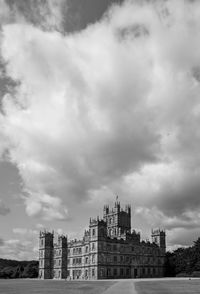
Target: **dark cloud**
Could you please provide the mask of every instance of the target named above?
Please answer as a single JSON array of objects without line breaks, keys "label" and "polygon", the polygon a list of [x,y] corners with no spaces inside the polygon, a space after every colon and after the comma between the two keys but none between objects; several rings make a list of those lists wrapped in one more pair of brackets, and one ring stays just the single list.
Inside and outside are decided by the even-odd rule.
[{"label": "dark cloud", "polygon": [[55,29],[64,32],[72,32],[82,30],[86,28],[90,24],[99,21],[104,14],[110,6],[117,3],[119,4],[123,2],[123,0],[83,0],[55,0],[51,1],[45,0],[28,0],[30,1],[22,0],[15,1],[13,0],[5,0],[5,2],[8,6],[10,10],[9,18],[6,19],[10,22],[18,22],[21,16],[27,22],[35,26],[40,27],[45,30],[51,30]]},{"label": "dark cloud", "polygon": [[81,30],[85,29],[88,25],[96,22],[100,20],[109,7],[114,4],[119,4],[124,2],[124,0],[87,0],[83,1],[79,0],[68,0],[67,5],[68,5],[68,9],[67,14],[64,21],[64,25],[65,31],[70,32],[78,31]]}]

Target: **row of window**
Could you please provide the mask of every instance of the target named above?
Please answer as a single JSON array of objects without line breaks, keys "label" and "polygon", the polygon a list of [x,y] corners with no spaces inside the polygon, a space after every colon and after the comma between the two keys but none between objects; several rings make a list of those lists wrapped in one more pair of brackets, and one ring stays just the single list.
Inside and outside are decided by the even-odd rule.
[{"label": "row of window", "polygon": [[62,252],[62,250],[60,249],[54,249],[54,256],[61,256]]},{"label": "row of window", "polygon": [[[73,255],[78,255],[82,254],[82,249],[84,249],[80,247],[76,247],[74,248],[68,249],[68,255],[72,254]],[[95,249],[95,243],[91,243],[91,250],[94,251]],[[89,251],[89,245],[85,247],[85,253],[88,253]]]},{"label": "row of window", "polygon": [[[81,264],[82,262],[82,258],[74,258],[72,259],[72,263],[73,265],[77,264]],[[84,258],[85,265],[86,264],[90,263],[89,262],[89,257],[88,256]],[[95,254],[92,254],[91,258],[91,262],[94,263],[95,263]],[[68,264],[70,264],[70,259],[68,259]]]},{"label": "row of window", "polygon": [[61,260],[59,259],[60,260],[54,259],[54,265],[62,266],[61,265]]},{"label": "row of window", "polygon": [[[106,277],[115,276],[124,276],[129,277],[131,273],[130,268],[111,268],[103,269],[105,268],[100,268],[100,276],[103,277],[108,276]],[[144,276],[151,276],[158,274],[158,270],[156,268],[152,268],[148,267],[149,268],[142,268],[141,271],[141,275]],[[134,272],[134,274],[136,277],[139,273],[138,269],[135,269]]]},{"label": "row of window", "polygon": [[[67,272],[67,276],[71,276],[74,279],[84,278],[88,278],[89,277],[89,273],[88,269],[83,270],[79,269],[75,269],[77,270],[72,270],[71,273],[69,269]],[[91,270],[92,277],[96,276],[95,275],[95,270],[93,267]]]},{"label": "row of window", "polygon": [[128,256],[118,256],[114,255],[114,256],[111,255],[105,256],[102,254],[100,255],[99,256],[99,261],[104,262],[111,263],[115,262],[113,263],[119,263],[117,262],[124,263],[124,262],[129,263],[131,260],[132,259]]},{"label": "row of window", "polygon": [[[129,276],[130,274],[130,270],[129,268],[123,269],[125,268],[120,268],[119,270],[116,268],[114,268],[113,271],[113,275],[116,276],[120,275],[121,276]],[[112,275],[112,273],[111,268],[107,268],[106,276],[108,276],[108,277]],[[100,271],[100,275],[104,276],[105,274],[104,268],[103,271]]]}]

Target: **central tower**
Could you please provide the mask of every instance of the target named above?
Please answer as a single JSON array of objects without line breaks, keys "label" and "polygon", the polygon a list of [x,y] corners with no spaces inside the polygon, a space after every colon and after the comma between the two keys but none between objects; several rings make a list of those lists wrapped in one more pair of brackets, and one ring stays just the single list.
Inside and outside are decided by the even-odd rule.
[{"label": "central tower", "polygon": [[122,235],[123,234],[130,233],[131,231],[131,209],[130,205],[126,205],[124,211],[120,206],[120,202],[116,200],[116,201],[113,208],[109,210],[109,206],[107,205],[104,206],[103,214],[103,218],[104,220],[107,224],[107,233],[109,237],[117,237]]}]

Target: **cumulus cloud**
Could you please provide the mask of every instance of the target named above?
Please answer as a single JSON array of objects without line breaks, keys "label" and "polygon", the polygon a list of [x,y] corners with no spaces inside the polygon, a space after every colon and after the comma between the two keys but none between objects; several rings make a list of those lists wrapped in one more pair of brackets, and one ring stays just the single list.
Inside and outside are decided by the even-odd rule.
[{"label": "cumulus cloud", "polygon": [[51,219],[63,220],[67,219],[68,215],[68,211],[66,207],[64,206],[63,205],[61,199],[57,197],[46,194],[36,193],[29,192],[26,196],[26,198],[24,195],[26,207],[26,211],[29,216],[41,215],[44,219],[45,220],[53,220]]},{"label": "cumulus cloud", "polygon": [[18,227],[19,228],[13,228],[14,237],[10,239],[4,239],[0,238],[0,252],[1,258],[4,258],[18,260],[28,260],[37,259],[38,255],[38,230],[34,229],[35,228],[30,229]]},{"label": "cumulus cloud", "polygon": [[17,239],[11,239],[7,240],[4,240],[4,242],[0,248],[0,253],[2,258],[12,259],[17,260],[31,260],[37,258],[37,253],[35,249],[33,247],[33,242],[30,240],[24,240],[24,241]]},{"label": "cumulus cloud", "polygon": [[[199,100],[200,44],[199,19],[200,4],[196,1],[126,1],[122,6],[113,6],[100,22],[89,26],[85,30],[69,35],[64,35],[58,32],[48,32],[27,24],[3,25],[1,55],[6,64],[6,73],[10,78],[18,83],[14,94],[6,94],[3,99],[3,112],[0,117],[2,128],[1,134],[6,138],[10,159],[18,168],[24,183],[24,200],[28,215],[39,215],[47,219],[64,219],[67,215],[67,206],[74,201],[105,199],[105,193],[119,192],[139,207],[143,206],[148,217],[154,211],[153,223],[157,224],[164,217],[166,226],[170,229],[177,227],[187,227],[187,222],[194,228],[198,220],[199,196],[200,189],[199,182],[200,171],[199,140],[200,105]],[[138,210],[137,214],[144,213]],[[194,214],[189,213],[195,210]]]},{"label": "cumulus cloud", "polygon": [[16,1],[10,0],[0,0],[0,6],[1,10],[0,15],[1,16],[0,21],[1,24],[10,23],[30,23],[34,25],[39,27],[44,30],[54,30],[63,31],[63,18],[67,11],[68,6],[67,4],[67,0],[54,0],[50,1],[36,0],[38,1],[30,0],[29,1],[23,0]]}]

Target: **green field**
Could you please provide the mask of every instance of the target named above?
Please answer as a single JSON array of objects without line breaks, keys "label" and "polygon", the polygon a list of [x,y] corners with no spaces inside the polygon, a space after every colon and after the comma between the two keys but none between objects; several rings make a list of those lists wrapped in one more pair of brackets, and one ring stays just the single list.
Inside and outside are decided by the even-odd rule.
[{"label": "green field", "polygon": [[135,283],[135,288],[138,294],[180,294],[178,293],[185,294],[199,294],[200,292],[200,281],[199,279],[195,279],[189,280],[190,279],[184,280],[180,280],[174,279],[176,280],[170,280],[162,281],[164,280],[158,281],[160,280],[154,281],[143,281]]},{"label": "green field", "polygon": [[7,279],[9,280],[0,280],[0,294],[57,294],[99,294],[103,292],[108,288],[116,282],[106,281],[96,281],[92,282],[88,281],[76,281],[72,282],[61,280],[63,281],[47,280],[43,281],[39,280],[13,280]]}]

